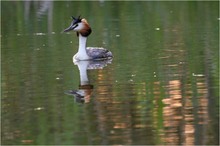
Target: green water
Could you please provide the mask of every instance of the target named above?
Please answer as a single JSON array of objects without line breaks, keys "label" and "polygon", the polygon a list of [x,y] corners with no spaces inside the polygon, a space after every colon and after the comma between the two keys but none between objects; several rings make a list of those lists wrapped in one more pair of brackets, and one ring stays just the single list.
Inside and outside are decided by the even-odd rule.
[{"label": "green water", "polygon": [[[9,144],[16,145],[26,144],[35,145],[88,145],[158,145],[215,145],[219,145],[219,34],[219,2],[115,2],[98,1],[88,2],[42,2],[38,1],[26,2],[8,2],[4,1],[0,3],[2,8],[1,19],[1,144],[5,145]],[[78,66],[73,64],[72,57],[77,51],[78,45],[78,39],[75,33],[61,33],[64,29],[70,25],[72,15],[85,17],[89,23],[93,31],[88,40],[88,46],[101,46],[110,49],[114,56],[113,60],[102,69],[91,69],[87,71],[90,88],[85,90],[88,96],[80,102],[73,96],[65,94],[68,90],[79,90],[81,86]]]}]

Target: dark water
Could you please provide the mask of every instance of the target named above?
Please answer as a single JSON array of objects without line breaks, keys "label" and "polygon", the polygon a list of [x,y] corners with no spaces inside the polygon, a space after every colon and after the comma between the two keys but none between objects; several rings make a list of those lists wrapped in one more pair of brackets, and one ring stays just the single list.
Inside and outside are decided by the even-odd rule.
[{"label": "dark water", "polygon": [[[107,2],[103,1],[85,2],[2,2],[1,25],[1,136],[2,144],[21,145],[19,144],[42,145],[50,144],[55,145],[79,144],[126,145],[214,145],[219,145],[219,38],[219,2]],[[60,33],[70,24],[72,15],[86,17],[94,32],[89,36],[88,46],[104,46],[113,52],[114,56],[113,60],[108,62],[83,62],[73,65],[72,56],[77,52],[78,39],[74,33]]]}]

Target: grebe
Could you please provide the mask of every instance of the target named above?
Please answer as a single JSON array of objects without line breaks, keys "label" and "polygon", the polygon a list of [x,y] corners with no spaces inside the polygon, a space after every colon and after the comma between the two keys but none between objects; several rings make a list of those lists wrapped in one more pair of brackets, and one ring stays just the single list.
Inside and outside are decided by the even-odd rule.
[{"label": "grebe", "polygon": [[73,57],[73,61],[88,60],[102,60],[109,59],[113,58],[113,57],[112,53],[108,50],[104,48],[92,47],[86,47],[86,44],[87,38],[91,33],[92,32],[91,28],[88,23],[86,19],[85,18],[81,19],[79,15],[78,18],[75,18],[72,16],[73,21],[72,21],[70,26],[64,30],[64,32],[68,32],[72,30],[75,31],[76,31],[77,35],[79,38],[79,46],[78,51]]}]

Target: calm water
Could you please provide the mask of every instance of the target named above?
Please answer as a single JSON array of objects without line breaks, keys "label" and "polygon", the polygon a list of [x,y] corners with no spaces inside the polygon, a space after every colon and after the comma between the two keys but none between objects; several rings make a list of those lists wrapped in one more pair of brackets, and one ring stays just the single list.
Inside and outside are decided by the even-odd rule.
[{"label": "calm water", "polygon": [[[2,144],[21,145],[19,144],[42,145],[50,144],[55,145],[79,144],[126,145],[195,145],[219,145],[219,28],[219,2],[107,2],[103,1],[91,2],[70,2],[2,2],[1,25],[1,134]],[[75,33],[60,33],[71,23],[71,16],[80,15],[88,20],[93,30],[88,41],[88,46],[104,46],[113,52],[114,59],[107,62],[81,62],[73,65],[72,56],[76,53],[78,46],[78,39]]]}]

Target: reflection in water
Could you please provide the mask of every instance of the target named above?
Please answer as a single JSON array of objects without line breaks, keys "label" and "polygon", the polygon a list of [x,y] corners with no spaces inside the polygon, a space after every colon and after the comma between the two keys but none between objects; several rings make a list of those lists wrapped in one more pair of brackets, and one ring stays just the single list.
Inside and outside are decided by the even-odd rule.
[{"label": "reflection in water", "polygon": [[65,92],[66,94],[73,95],[75,97],[75,101],[78,102],[82,103],[86,103],[90,102],[90,98],[93,90],[93,85],[90,84],[89,79],[87,74],[87,70],[102,69],[106,66],[108,65],[106,64],[111,64],[112,60],[111,58],[111,60],[93,61],[75,61],[74,64],[78,66],[80,77],[80,82],[79,89],[77,90],[70,90]]},{"label": "reflection in water", "polygon": [[198,78],[196,85],[197,91],[195,91],[198,96],[194,96],[195,93],[191,92],[186,88],[190,88],[191,84],[184,85],[180,80],[173,80],[169,82],[166,88],[168,92],[169,98],[163,99],[164,106],[163,110],[164,126],[164,142],[167,144],[173,144],[177,145],[182,144],[186,145],[201,144],[206,144],[206,139],[204,135],[203,135],[206,129],[204,129],[207,125],[207,121],[208,117],[207,112],[208,112],[207,91],[204,82],[204,78]]},{"label": "reflection in water", "polygon": [[[218,112],[219,86],[218,53],[218,20],[218,2],[184,2],[180,3],[176,2],[111,2],[103,1],[101,7],[99,2],[59,2],[31,1],[7,2],[3,1],[2,23],[2,35],[2,108],[1,112],[2,120],[1,138],[4,145],[10,144],[15,145],[23,144],[40,145],[135,145],[198,145],[219,144],[218,130],[219,126]],[[77,41],[71,39],[70,35],[64,35],[59,33],[66,24],[61,20],[73,13],[80,13],[88,18],[94,27],[95,32],[101,31],[90,38],[91,44],[104,45],[111,47],[115,53],[114,63],[103,69],[98,69],[108,64],[99,62],[77,62],[80,74],[80,83],[73,82],[73,77],[70,73],[72,65],[71,59],[73,50],[65,49],[76,45]],[[79,88],[66,92],[73,96],[77,102],[90,104],[72,104],[72,98],[66,98],[63,91],[79,84]],[[97,68],[88,73],[92,76],[87,76],[87,70]],[[134,31],[138,35],[129,35]],[[57,33],[48,33],[52,30]]]},{"label": "reflection in water", "polygon": [[47,15],[47,29],[49,33],[51,33],[53,28],[52,25],[53,27],[53,3],[55,2],[51,1],[24,1],[24,14],[25,22],[28,23],[30,19],[31,15],[30,16],[32,4],[37,8],[37,13],[36,11],[37,18],[40,22],[41,21],[43,16],[46,15]]},{"label": "reflection in water", "polygon": [[[172,145],[182,145],[206,144],[206,140],[207,138],[206,133],[208,121],[208,95],[207,86],[205,81],[208,76],[200,74],[198,75],[194,73],[187,72],[189,65],[186,61],[186,52],[183,48],[185,47],[183,41],[183,39],[180,34],[181,31],[180,28],[174,26],[175,30],[172,35],[175,36],[175,43],[169,45],[171,46],[166,46],[166,48],[160,57],[159,57],[162,63],[161,72],[163,72],[167,75],[163,76],[167,79],[164,79],[163,87],[167,96],[166,98],[162,99],[164,105],[162,114],[163,114],[163,130],[162,138],[165,144]],[[171,42],[172,40],[166,40]]]}]

